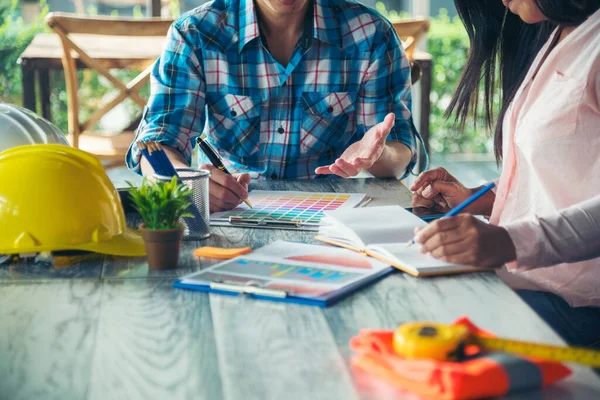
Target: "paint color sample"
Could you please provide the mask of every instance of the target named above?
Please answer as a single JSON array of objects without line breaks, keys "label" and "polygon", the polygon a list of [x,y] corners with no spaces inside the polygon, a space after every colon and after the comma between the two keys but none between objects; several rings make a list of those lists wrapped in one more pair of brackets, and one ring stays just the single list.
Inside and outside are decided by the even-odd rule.
[{"label": "paint color sample", "polygon": [[286,257],[286,260],[306,262],[317,264],[324,264],[352,268],[372,269],[372,267],[366,256],[351,256],[327,255],[303,255]]},{"label": "paint color sample", "polygon": [[313,226],[318,226],[326,211],[336,210],[342,208],[354,208],[364,199],[365,194],[295,192],[281,191],[255,191],[250,192],[249,200],[253,205],[252,210],[244,204],[231,211],[215,213],[211,215],[211,222],[229,222],[229,217],[233,216],[251,220],[265,220],[287,222],[298,222],[304,225]]},{"label": "paint color sample", "polygon": [[361,274],[350,272],[340,271],[311,267],[289,263],[284,264],[275,262],[258,260],[240,257],[211,270],[212,272],[223,274],[248,276],[253,278],[257,277],[261,279],[283,279],[287,281],[292,281],[316,283],[320,283],[343,284],[360,278]]},{"label": "paint color sample", "polygon": [[[276,241],[245,255],[229,260],[182,278],[181,283],[190,287],[204,286],[203,290],[225,292],[230,291],[234,293],[243,291],[242,287],[248,286],[285,291],[287,297],[296,297],[308,299],[327,299],[338,295],[342,289],[352,290],[362,281],[392,270],[387,264],[346,249],[292,242]],[[210,288],[211,283],[223,284],[228,287]]]}]

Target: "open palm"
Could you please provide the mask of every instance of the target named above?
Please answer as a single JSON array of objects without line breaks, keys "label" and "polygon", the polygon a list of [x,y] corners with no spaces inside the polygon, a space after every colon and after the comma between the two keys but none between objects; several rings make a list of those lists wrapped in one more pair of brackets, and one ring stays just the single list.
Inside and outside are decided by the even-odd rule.
[{"label": "open palm", "polygon": [[379,160],[385,148],[386,138],[394,125],[395,115],[391,113],[386,116],[383,122],[376,125],[366,132],[363,138],[359,141],[350,145],[336,161],[334,164],[319,167],[314,171],[318,174],[334,174],[346,178],[358,175],[361,170],[369,170]]}]

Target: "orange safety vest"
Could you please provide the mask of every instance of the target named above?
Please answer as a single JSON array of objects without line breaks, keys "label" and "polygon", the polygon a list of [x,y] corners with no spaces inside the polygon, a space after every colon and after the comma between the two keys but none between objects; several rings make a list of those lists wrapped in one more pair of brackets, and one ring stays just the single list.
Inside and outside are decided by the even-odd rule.
[{"label": "orange safety vest", "polygon": [[[461,362],[437,361],[427,359],[415,360],[407,360],[397,355],[393,348],[393,331],[362,330],[358,336],[351,339],[350,345],[356,354],[352,361],[355,366],[404,389],[424,397],[439,399],[472,399],[484,397],[499,396],[530,390],[539,389],[571,375],[571,370],[563,364],[512,355],[507,353],[484,353],[474,346],[469,346],[466,350],[467,358]],[[453,323],[467,326],[472,332],[481,335],[493,336],[486,332],[473,325],[467,318],[461,318]]]}]

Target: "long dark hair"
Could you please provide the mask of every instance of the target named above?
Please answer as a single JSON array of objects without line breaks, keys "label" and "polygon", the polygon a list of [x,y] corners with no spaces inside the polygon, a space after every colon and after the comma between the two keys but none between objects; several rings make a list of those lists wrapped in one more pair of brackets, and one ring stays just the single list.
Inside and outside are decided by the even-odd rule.
[{"label": "long dark hair", "polygon": [[497,88],[501,86],[501,108],[495,123],[494,146],[496,159],[500,163],[502,156],[502,123],[507,109],[524,79],[537,54],[557,26],[578,26],[600,8],[600,0],[534,0],[541,12],[548,20],[539,24],[531,25],[525,23],[518,16],[508,12],[500,0],[455,0],[456,8],[466,28],[470,42],[470,54],[456,91],[448,108],[447,115],[453,114],[463,128],[470,113],[476,118],[480,98],[479,93],[480,85],[483,84],[484,115],[487,126],[491,129],[494,123],[493,103]]}]

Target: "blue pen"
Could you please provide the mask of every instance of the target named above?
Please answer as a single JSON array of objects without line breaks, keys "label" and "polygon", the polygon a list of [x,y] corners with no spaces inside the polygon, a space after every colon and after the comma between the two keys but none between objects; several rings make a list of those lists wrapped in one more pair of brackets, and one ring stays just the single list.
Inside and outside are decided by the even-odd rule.
[{"label": "blue pen", "polygon": [[[479,190],[467,199],[457,206],[444,215],[442,218],[450,217],[455,216],[465,209],[467,207],[477,200],[494,187],[496,183],[492,182]],[[408,243],[408,247],[416,242],[414,238]]]}]

